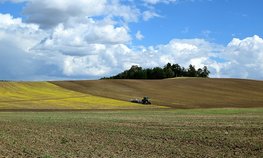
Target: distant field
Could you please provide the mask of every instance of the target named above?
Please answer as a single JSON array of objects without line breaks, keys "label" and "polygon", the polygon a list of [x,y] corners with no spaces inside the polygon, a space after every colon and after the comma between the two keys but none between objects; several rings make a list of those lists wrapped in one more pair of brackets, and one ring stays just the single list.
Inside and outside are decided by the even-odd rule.
[{"label": "distant field", "polygon": [[38,157],[42,158],[69,157],[263,157],[263,108],[234,109],[224,108],[219,109],[201,109],[179,110],[174,109],[160,110],[138,110],[71,112],[0,112],[0,157]]},{"label": "distant field", "polygon": [[154,108],[158,106],[143,106],[139,104],[135,104],[115,99],[107,98],[99,96],[95,96],[90,94],[77,92],[78,91],[72,91],[55,85],[51,83],[45,82],[0,82],[0,110],[3,109],[133,109],[150,108]]},{"label": "distant field", "polygon": [[51,82],[54,84],[67,89],[83,93],[126,101],[132,98],[140,98],[143,96],[149,96],[154,104],[176,108],[203,108],[236,107],[263,107],[263,81],[232,79],[214,79],[192,78],[175,78],[177,79],[153,80],[110,80],[88,81],[71,81]]},{"label": "distant field", "polygon": [[[49,109],[53,110],[64,109],[145,109],[169,107],[174,108],[213,108],[234,107],[238,108],[263,107],[263,81],[231,79],[214,79],[192,78],[174,78],[176,79],[152,80],[107,80],[85,81],[65,81],[43,82],[0,82],[0,110],[5,109]],[[144,96],[149,96],[153,104],[149,106],[129,102],[130,99],[135,98],[141,99]]]}]

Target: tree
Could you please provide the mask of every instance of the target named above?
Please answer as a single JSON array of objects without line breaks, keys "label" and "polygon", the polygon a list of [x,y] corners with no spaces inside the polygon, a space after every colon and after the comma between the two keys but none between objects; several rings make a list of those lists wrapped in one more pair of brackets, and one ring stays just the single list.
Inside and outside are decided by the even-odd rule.
[{"label": "tree", "polygon": [[162,68],[158,67],[156,67],[152,70],[153,78],[156,79],[161,79],[165,78],[165,74]]},{"label": "tree", "polygon": [[165,74],[165,78],[170,78],[174,77],[174,73],[172,69],[172,66],[169,62],[165,67],[164,65],[164,69],[163,69]]},{"label": "tree", "polygon": [[197,71],[196,71],[194,66],[190,64],[187,72],[189,78],[190,77],[196,77],[197,75]]},{"label": "tree", "polygon": [[130,69],[111,77],[107,78],[101,78],[104,79],[159,79],[175,77],[183,77],[181,76],[190,77],[208,77],[210,73],[210,72],[206,66],[204,66],[202,70],[200,67],[197,71],[194,66],[190,64],[188,69],[186,69],[178,64],[174,64],[168,63],[162,68],[158,67],[153,68],[142,69],[144,68],[137,66],[139,65],[132,65]]},{"label": "tree", "polygon": [[173,67],[172,66],[171,63],[167,63],[164,67],[164,69],[168,69]]},{"label": "tree", "polygon": [[171,68],[174,73],[174,77],[181,77],[183,74],[181,66],[178,64],[173,64],[171,67]]},{"label": "tree", "polygon": [[173,78],[174,77],[174,73],[170,67],[169,69],[165,69],[164,71],[165,75],[165,78]]},{"label": "tree", "polygon": [[197,70],[197,77],[202,77],[203,70],[200,68]]},{"label": "tree", "polygon": [[147,70],[146,68],[146,73],[147,79],[154,79],[153,72],[153,70],[149,68]]},{"label": "tree", "polygon": [[204,66],[201,74],[201,77],[205,77],[205,78],[209,77],[210,72],[207,67],[208,66]]},{"label": "tree", "polygon": [[142,69],[142,67],[140,67],[137,65],[133,65],[128,71],[128,77],[127,75],[128,79],[139,79],[139,74],[138,76],[139,73]]}]

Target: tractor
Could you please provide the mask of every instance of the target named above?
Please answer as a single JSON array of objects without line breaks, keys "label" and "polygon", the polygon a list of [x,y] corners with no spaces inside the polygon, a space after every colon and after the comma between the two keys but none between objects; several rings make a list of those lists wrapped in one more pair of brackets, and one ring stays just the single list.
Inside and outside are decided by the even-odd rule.
[{"label": "tractor", "polygon": [[145,104],[151,104],[150,99],[149,101],[149,97],[145,96],[145,98],[144,96],[142,100],[136,99],[131,99],[130,101],[134,103]]}]

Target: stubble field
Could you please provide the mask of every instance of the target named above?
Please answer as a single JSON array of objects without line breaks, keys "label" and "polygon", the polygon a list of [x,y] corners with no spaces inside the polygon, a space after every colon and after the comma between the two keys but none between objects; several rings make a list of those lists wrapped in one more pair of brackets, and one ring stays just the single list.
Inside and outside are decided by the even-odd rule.
[{"label": "stubble field", "polygon": [[226,109],[201,109],[179,110],[174,109],[158,110],[129,110],[97,111],[73,112],[0,112],[0,153],[1,157],[40,157],[44,158],[59,157],[263,157],[263,108],[236,109],[228,108]]}]

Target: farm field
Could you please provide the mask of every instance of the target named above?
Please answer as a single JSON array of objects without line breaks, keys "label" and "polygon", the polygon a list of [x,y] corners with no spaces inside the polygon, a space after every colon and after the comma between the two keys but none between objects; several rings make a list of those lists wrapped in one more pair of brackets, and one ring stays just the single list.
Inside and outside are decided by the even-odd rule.
[{"label": "farm field", "polygon": [[[200,108],[213,108],[234,107],[238,108],[263,107],[263,81],[232,79],[213,79],[191,78],[173,78],[175,79],[153,80],[113,80],[65,81],[43,82],[0,82],[0,110],[35,109],[41,110],[46,109],[62,110],[67,109],[141,109],[164,108],[179,108],[183,109]],[[140,99],[144,96],[149,96],[153,105],[144,105],[131,103],[129,99]]]},{"label": "farm field", "polygon": [[[38,157],[42,158],[63,157],[263,157],[263,82],[254,80],[222,79],[176,78],[177,79],[154,80],[113,80],[79,81],[31,82],[0,82],[0,157]],[[153,104],[149,105],[136,104],[128,101],[132,98],[140,98],[144,96],[149,96]]]},{"label": "farm field", "polygon": [[236,79],[222,79],[200,78],[171,78],[173,79],[155,80],[107,80],[85,81],[62,81],[50,82],[63,88],[83,93],[125,101],[130,98],[140,98],[143,96],[149,96],[154,104],[157,105],[166,106],[174,108],[211,108],[234,107],[263,107],[263,81]]},{"label": "farm field", "polygon": [[138,110],[89,111],[77,112],[0,112],[0,157],[39,157],[43,158],[62,157],[263,157],[263,108],[223,108],[219,109],[190,109],[182,110],[172,109]]},{"label": "farm field", "polygon": [[19,109],[23,110],[28,109],[46,109],[51,110],[51,109],[55,110],[64,109],[130,109],[157,108],[161,108],[158,106],[150,106],[150,105],[146,107],[139,104],[135,104],[125,101],[97,96],[85,93],[81,93],[76,91],[65,89],[48,82],[0,82],[0,110],[12,110]]}]

